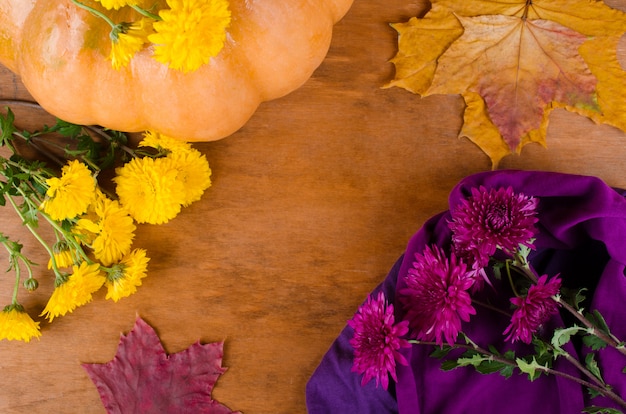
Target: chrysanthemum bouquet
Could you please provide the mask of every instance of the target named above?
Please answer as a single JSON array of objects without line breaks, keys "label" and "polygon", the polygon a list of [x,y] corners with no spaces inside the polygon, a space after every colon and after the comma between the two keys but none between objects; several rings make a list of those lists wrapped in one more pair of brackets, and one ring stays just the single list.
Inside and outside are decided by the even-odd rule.
[{"label": "chrysanthemum bouquet", "polygon": [[[587,389],[591,397],[602,396],[612,400],[615,406],[626,411],[626,402],[604,378],[598,363],[598,351],[609,348],[622,355],[626,367],[626,345],[622,338],[616,338],[598,310],[584,308],[586,287],[571,289],[564,284],[559,274],[538,274],[530,263],[538,230],[537,210],[541,199],[514,192],[511,187],[487,188],[477,187],[452,210],[447,225],[452,238],[448,248],[430,244],[420,253],[416,253],[398,289],[395,303],[401,312],[381,292],[372,294],[348,323],[355,331],[349,342],[355,352],[352,371],[363,375],[361,386],[373,380],[385,389],[389,388],[389,377],[398,382],[396,368],[410,364],[402,350],[416,346],[434,347],[432,357],[444,359],[440,367],[446,371],[462,367],[472,367],[482,374],[497,373],[507,378],[520,372],[533,381],[543,374],[549,374],[570,380]],[[494,314],[509,321],[496,344],[484,344],[464,332],[481,330],[465,329],[472,325],[489,324],[491,319],[483,319]],[[617,408],[590,406],[583,411],[590,413],[620,413]],[[556,369],[564,359],[574,371]],[[566,325],[556,325],[553,317],[559,313]],[[583,349],[585,355],[583,363],[574,353]],[[395,321],[399,314],[403,315],[400,321]]]},{"label": "chrysanthemum bouquet", "polygon": [[[199,199],[211,183],[211,171],[205,156],[186,142],[148,131],[136,149],[129,147],[126,135],[115,131],[69,124],[60,120],[53,126],[36,132],[18,131],[15,126],[13,113],[9,109],[6,116],[0,115],[0,146],[11,152],[8,158],[0,157],[0,206],[12,207],[24,226],[28,229],[49,255],[48,269],[53,277],[55,287],[41,315],[51,321],[91,301],[93,293],[105,286],[107,290],[106,298],[117,301],[136,292],[146,274],[149,259],[146,250],[132,247],[137,223],[160,224],[173,219],[184,207]],[[12,300],[0,313],[0,339],[29,341],[40,336],[40,323],[33,320],[19,301],[20,285],[30,292],[38,288],[33,269],[34,263],[22,253],[22,245],[0,232],[0,242],[8,254],[9,268],[15,275]],[[57,170],[43,162],[20,156],[19,145],[26,145],[42,151],[59,165]],[[115,192],[109,192],[97,180],[105,169],[114,169]],[[39,227],[43,222],[50,226],[54,240],[45,240]],[[62,138],[65,145],[59,145],[59,139],[47,139],[51,135]]]},{"label": "chrysanthemum bouquet", "polygon": [[[152,48],[153,58],[173,69],[188,72],[196,70],[220,52],[226,39],[226,29],[230,26],[231,16],[228,0],[167,0],[167,7],[154,11],[155,2],[150,3],[139,0],[97,0],[98,5],[76,0],[71,0],[76,6],[85,9],[105,21],[110,27],[111,49],[109,56],[113,67],[117,69],[127,66],[134,55],[143,49]],[[119,15],[120,8],[130,12],[125,16],[128,21],[114,21],[111,15]],[[143,7],[142,3],[148,4],[150,9]]]}]

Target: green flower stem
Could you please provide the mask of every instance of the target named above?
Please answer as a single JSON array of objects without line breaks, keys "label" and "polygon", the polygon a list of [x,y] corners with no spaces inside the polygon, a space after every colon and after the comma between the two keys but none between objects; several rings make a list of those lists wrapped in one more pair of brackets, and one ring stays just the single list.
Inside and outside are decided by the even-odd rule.
[{"label": "green flower stem", "polygon": [[[56,163],[61,166],[67,162],[36,143],[41,143],[47,146],[53,146],[62,151],[66,151],[65,147],[57,143],[45,139],[42,136],[51,132],[47,131],[34,131],[28,138],[18,131],[14,131],[13,135],[23,140],[41,153],[52,159]],[[92,125],[82,125],[80,126],[93,134],[106,140],[110,144],[115,146],[134,158],[138,157],[137,151],[122,143],[115,141],[110,135],[105,132],[104,128]],[[4,99],[0,99],[0,105],[4,105],[8,106],[15,105],[42,110],[41,106],[35,102],[23,100]],[[92,167],[95,171],[101,171],[100,167],[96,165],[86,157],[81,156],[80,159]],[[11,148],[14,154],[15,149]]]},{"label": "green flower stem", "polygon": [[2,243],[9,255],[10,267],[14,270],[16,278],[12,296],[12,305],[17,305],[18,303],[17,299],[18,293],[21,277],[21,267],[19,261],[21,260],[26,267],[30,277],[32,277],[32,270],[28,261],[20,252],[10,246],[7,238],[3,238]]},{"label": "green flower stem", "polygon": [[115,29],[118,25],[115,23],[107,16],[101,12],[76,0],[71,0],[76,6],[83,9],[88,11],[94,15],[102,19],[108,23],[111,27],[113,29]]},{"label": "green flower stem", "polygon": [[[580,363],[580,361],[569,353],[563,350],[559,350],[559,355],[564,357],[581,372],[588,377],[593,381],[599,386],[605,386],[605,384]],[[492,305],[479,301],[472,299],[472,303],[485,308],[496,312],[504,315],[510,318],[511,314]],[[549,348],[554,351],[554,347],[549,343],[539,338],[537,339],[541,340]],[[470,348],[478,351],[482,353],[477,346],[471,346]],[[467,341],[470,339],[466,337]]]},{"label": "green flower stem", "polygon": [[[585,317],[559,296],[554,296],[552,299],[558,303],[564,309],[572,315],[578,320],[594,335],[621,353],[626,356],[626,348],[620,340],[612,335],[606,333],[596,327]],[[525,260],[518,261],[521,266],[515,267],[521,271],[523,275],[530,279],[533,283],[537,282],[538,278],[536,274]],[[516,255],[516,260],[518,260],[519,255]]]},{"label": "green flower stem", "polygon": [[[561,350],[557,353],[561,356],[565,357],[567,361],[568,361],[573,365],[586,376],[596,383],[597,385],[602,387],[606,387],[606,383],[588,370],[580,361],[569,353],[564,351],[565,350]],[[550,349],[554,351],[554,347],[549,344],[547,344]]]},{"label": "green flower stem", "polygon": [[36,133],[29,138],[25,137],[25,136],[18,132],[14,132],[13,135],[23,139],[25,141],[32,147],[39,152],[46,155],[50,159],[59,166],[63,166],[65,164],[65,160],[61,159],[55,154],[42,147],[38,142],[42,142],[50,146],[54,146],[62,150],[65,150],[65,148],[51,141],[45,140],[39,136],[40,134]]},{"label": "green flower stem", "polygon": [[[112,139],[102,128],[94,126],[82,126],[85,128],[101,137],[105,139],[110,143],[114,142]],[[137,157],[136,151],[126,145],[115,142],[115,145],[134,158],[138,158]]]},{"label": "green flower stem", "polygon": [[515,268],[519,269],[525,277],[526,276],[532,283],[537,283],[538,279],[537,275],[530,266],[531,265],[518,254],[515,254],[515,260],[514,265],[519,262],[519,266],[515,266]]},{"label": "green flower stem", "polygon": [[614,336],[606,333],[596,327],[585,317],[559,296],[555,296],[551,298],[555,301],[582,323],[585,327],[589,329],[589,333],[594,335],[622,354],[626,356],[626,346]]},{"label": "green flower stem", "polygon": [[510,286],[513,292],[516,297],[520,297],[521,296],[517,291],[514,284],[512,277],[511,268],[511,261],[506,259],[505,264],[506,272],[507,274]]},{"label": "green flower stem", "polygon": [[[63,235],[63,239],[69,243],[74,250],[80,254],[80,258],[89,264],[93,264],[94,263],[83,250],[79,242],[77,242],[75,238],[65,230],[54,220],[47,214],[43,211],[39,210],[36,205],[34,205],[31,199],[22,192],[21,193],[24,199],[29,205],[30,208],[37,209],[39,214],[45,219],[56,232]],[[49,249],[53,263],[56,264],[56,261],[53,253],[51,249]]]},{"label": "green flower stem", "polygon": [[45,186],[46,184],[46,178],[42,176],[42,170],[38,169],[34,170],[29,168],[22,164],[9,160],[4,159],[4,162],[9,165],[19,168],[23,172],[29,174],[29,176],[34,178],[40,185]]},{"label": "green flower stem", "polygon": [[[40,142],[45,144],[45,145],[54,147],[65,152],[66,148],[59,144],[52,141],[47,140],[39,136],[35,135],[28,140],[29,145],[30,145],[38,151],[54,161],[59,167],[63,166],[67,163],[67,159],[58,157],[57,155],[39,145]],[[100,167],[94,163],[86,157],[80,156],[80,160],[91,167],[91,168],[97,172],[100,171]]]},{"label": "green flower stem", "polygon": [[8,196],[7,198],[9,202],[13,207],[16,212],[26,227],[31,233],[35,238],[49,254],[52,260],[52,267],[56,277],[60,279],[61,274],[57,266],[52,249],[48,245],[33,227],[32,224],[28,223],[16,203],[12,196]]},{"label": "green flower stem", "polygon": [[488,309],[501,314],[507,317],[507,318],[511,318],[512,314],[492,305],[475,299],[471,299],[472,303],[482,307],[486,309]]},{"label": "green flower stem", "polygon": [[67,232],[60,227],[57,222],[53,220],[45,213],[40,211],[40,213],[53,228],[55,231],[59,232],[63,235],[63,239],[69,243],[73,249],[73,251],[77,252],[80,256],[79,258],[88,263],[89,265],[94,263],[88,256],[84,251],[81,245],[71,234],[67,234]]},{"label": "green flower stem", "polygon": [[[43,132],[33,133],[30,137],[26,137],[18,132],[14,132],[14,135],[24,140],[32,147],[49,158],[60,167],[64,166],[67,162],[67,159],[62,159],[52,152],[42,147],[39,143],[43,143],[48,146],[54,147],[65,152],[67,148],[55,142],[44,139],[40,135],[46,134]],[[80,160],[88,165],[97,172],[101,170],[101,168],[86,157],[80,156]]]},{"label": "green flower stem", "polygon": [[13,261],[13,265],[15,276],[15,284],[13,289],[12,298],[12,304],[14,305],[18,304],[17,298],[18,294],[18,289],[20,285],[21,277],[21,269],[18,262],[16,261],[18,260],[14,255],[11,260]]},{"label": "green flower stem", "polygon": [[144,16],[158,21],[162,20],[160,16],[156,14],[154,14],[136,5],[130,5],[133,9],[139,13]]},{"label": "green flower stem", "polygon": [[[536,369],[545,373],[561,377],[575,382],[585,387],[592,389],[614,401],[622,407],[626,409],[626,401],[617,394],[611,390],[611,388],[605,385],[599,385],[561,371],[539,365]],[[517,362],[495,354],[482,348],[472,341],[468,344],[462,344],[454,343],[451,348],[456,349],[473,350],[489,358],[494,361],[502,363],[513,367],[518,368]],[[437,343],[417,340],[408,340],[409,343],[419,345],[427,345],[440,347]],[[591,374],[592,381],[596,382],[597,378]]]}]

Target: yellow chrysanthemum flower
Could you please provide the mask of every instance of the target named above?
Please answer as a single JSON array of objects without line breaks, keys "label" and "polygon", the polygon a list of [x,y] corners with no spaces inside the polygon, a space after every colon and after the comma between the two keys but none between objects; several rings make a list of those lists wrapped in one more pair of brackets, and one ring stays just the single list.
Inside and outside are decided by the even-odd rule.
[{"label": "yellow chrysanthemum flower", "polygon": [[91,172],[86,165],[76,160],[73,160],[63,167],[61,173],[61,177],[54,177],[47,180],[48,189],[46,193],[47,197],[42,206],[44,212],[46,213],[54,220],[60,221],[66,219],[75,217],[85,212],[92,201],[95,197],[96,181]]},{"label": "yellow chrysanthemum flower", "polygon": [[163,9],[158,13],[162,20],[154,23],[155,33],[149,36],[149,41],[155,44],[154,58],[158,61],[167,64],[171,68],[185,72],[193,71],[209,62],[210,58],[217,55],[223,49],[226,38],[226,31],[231,21],[231,14],[228,0],[167,0],[170,9]]},{"label": "yellow chrysanthemum flower", "polygon": [[133,294],[137,291],[137,287],[142,285],[142,278],[146,277],[147,267],[149,259],[146,255],[146,249],[136,249],[121,260],[119,264],[114,265],[112,270],[108,275],[107,280],[105,284],[108,289],[106,299],[111,299],[116,302],[122,298],[127,297]]},{"label": "yellow chrysanthemum flower", "polygon": [[91,246],[95,256],[103,265],[108,266],[119,261],[122,257],[130,252],[136,226],[126,210],[121,207],[118,201],[109,199],[105,197],[100,199],[95,204],[94,209],[96,218],[80,218],[76,225],[77,231],[85,233],[91,233]]},{"label": "yellow chrysanthemum flower", "polygon": [[187,152],[173,152],[166,156],[173,161],[174,168],[178,171],[177,180],[183,183],[184,193],[184,197],[182,201],[183,206],[187,206],[193,202],[199,200],[206,189],[211,186],[211,171],[206,157],[196,150],[192,150]]},{"label": "yellow chrysanthemum flower", "polygon": [[73,273],[68,276],[66,280],[56,287],[41,315],[46,317],[51,322],[56,316],[62,316],[87,303],[92,300],[92,294],[102,287],[106,279],[100,268],[100,264],[96,263],[90,265],[83,261],[79,266],[72,266]]},{"label": "yellow chrysanthemum flower", "polygon": [[103,7],[109,10],[113,9],[117,10],[123,7],[127,6],[131,6],[138,5],[140,1],[138,0],[96,0],[101,3]]},{"label": "yellow chrysanthemum flower", "polygon": [[0,340],[18,340],[28,342],[33,338],[39,338],[41,335],[39,328],[40,323],[35,321],[26,313],[21,305],[11,305],[4,308],[4,309],[0,314]]},{"label": "yellow chrysanthemum flower", "polygon": [[148,130],[144,134],[143,140],[139,144],[138,146],[155,148],[160,151],[177,152],[187,152],[193,149],[190,143],[157,132]]},{"label": "yellow chrysanthemum flower", "polygon": [[[54,258],[57,268],[64,268],[69,267],[75,264],[76,262],[77,255],[73,248],[65,241],[59,241],[53,245],[53,252]],[[52,258],[50,258],[48,262],[48,270],[53,268]]]},{"label": "yellow chrysanthemum flower", "polygon": [[119,69],[128,65],[135,54],[143,48],[148,41],[148,36],[152,31],[152,24],[150,19],[143,18],[135,22],[125,25],[119,30],[114,30],[112,34],[112,43],[111,52],[109,56],[111,60],[113,68]]},{"label": "yellow chrysanthemum flower", "polygon": [[182,183],[177,180],[178,172],[168,158],[160,158],[154,159],[147,157],[143,158],[136,158],[130,161],[123,166],[116,169],[117,176],[113,179],[117,185],[116,189],[120,202],[138,223],[160,224],[168,222],[180,212],[182,202],[184,198],[184,191]]},{"label": "yellow chrysanthemum flower", "polygon": [[[88,207],[87,211],[79,217],[79,220],[88,220],[94,222],[100,221],[100,217],[96,211],[96,207],[102,205],[105,199],[108,199],[107,195],[104,193],[97,187],[95,197],[91,204]],[[72,233],[81,244],[88,246],[92,244],[97,234],[88,230],[84,226],[80,227],[75,225],[72,229]]]}]

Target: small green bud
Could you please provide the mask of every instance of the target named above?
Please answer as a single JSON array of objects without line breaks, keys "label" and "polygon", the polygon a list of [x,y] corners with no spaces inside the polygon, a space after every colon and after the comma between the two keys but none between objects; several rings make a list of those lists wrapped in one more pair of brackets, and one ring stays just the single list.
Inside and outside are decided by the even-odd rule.
[{"label": "small green bud", "polygon": [[24,287],[30,292],[35,291],[38,287],[39,284],[37,280],[33,278],[27,278],[23,283]]},{"label": "small green bud", "polygon": [[107,277],[110,282],[113,282],[119,279],[121,279],[125,277],[125,273],[126,265],[122,264],[123,263],[119,263],[114,265],[109,269],[107,271]]}]

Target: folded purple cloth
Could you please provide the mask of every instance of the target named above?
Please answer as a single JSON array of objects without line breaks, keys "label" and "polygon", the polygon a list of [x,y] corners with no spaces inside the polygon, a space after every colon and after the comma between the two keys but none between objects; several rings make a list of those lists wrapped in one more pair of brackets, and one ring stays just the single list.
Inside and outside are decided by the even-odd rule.
[{"label": "folded purple cloth", "polygon": [[[442,372],[440,360],[428,356],[434,348],[417,344],[401,350],[410,365],[397,367],[398,383],[385,390],[371,381],[362,388],[360,375],[352,372],[353,350],[349,342],[354,330],[347,325],[329,349],[307,384],[306,391],[307,408],[310,414],[335,413],[375,414],[394,413],[429,414],[496,413],[537,413],[562,414],[579,413],[588,405],[618,408],[611,400],[601,397],[591,399],[585,388],[567,379],[543,375],[531,383],[525,374],[514,374],[509,379],[497,374],[479,374],[470,366]],[[598,178],[555,173],[524,171],[497,171],[473,175],[460,182],[450,193],[450,206],[454,207],[471,194],[471,189],[481,186],[488,188],[512,187],[514,191],[539,198],[536,250],[530,257],[531,263],[540,274],[560,275],[564,285],[572,288],[589,287],[590,310],[599,309],[616,337],[626,339],[626,282],[624,271],[626,264],[626,200],[621,192],[611,188]],[[405,253],[394,266],[387,277],[372,293],[382,291],[395,306],[396,322],[403,318],[402,307],[395,300],[397,290],[404,286],[404,277],[412,265],[415,253],[422,253],[427,245],[450,246],[451,232],[448,226],[450,212],[443,212],[429,220],[411,239]],[[504,342],[503,332],[511,321],[495,313],[477,309],[481,323],[463,324],[463,331],[480,344],[502,346]],[[626,396],[626,375],[621,371],[626,365],[626,357],[608,348],[599,352],[598,363],[606,381],[622,396]],[[579,377],[575,368],[560,358],[553,367]],[[584,361],[584,351],[569,344],[568,350]],[[514,347],[521,354],[527,345],[517,342]],[[562,323],[558,314],[550,323]]]}]

